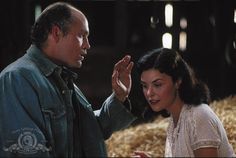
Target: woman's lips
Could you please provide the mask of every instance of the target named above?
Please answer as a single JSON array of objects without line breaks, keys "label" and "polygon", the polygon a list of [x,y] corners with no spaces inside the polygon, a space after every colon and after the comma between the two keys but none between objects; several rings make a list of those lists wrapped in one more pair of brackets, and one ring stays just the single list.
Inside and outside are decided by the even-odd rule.
[{"label": "woman's lips", "polygon": [[149,100],[149,104],[151,105],[155,105],[155,104],[159,103],[160,100]]}]

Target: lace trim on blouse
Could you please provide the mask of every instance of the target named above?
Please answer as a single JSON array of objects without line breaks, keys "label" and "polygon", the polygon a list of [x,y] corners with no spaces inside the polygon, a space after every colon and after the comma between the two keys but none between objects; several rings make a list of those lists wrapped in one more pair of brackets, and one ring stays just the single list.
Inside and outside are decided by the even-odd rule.
[{"label": "lace trim on blouse", "polygon": [[218,148],[220,144],[220,141],[218,140],[214,141],[210,140],[206,140],[204,141],[198,142],[192,145],[192,149],[195,150],[200,149],[198,148],[202,148],[211,147]]}]

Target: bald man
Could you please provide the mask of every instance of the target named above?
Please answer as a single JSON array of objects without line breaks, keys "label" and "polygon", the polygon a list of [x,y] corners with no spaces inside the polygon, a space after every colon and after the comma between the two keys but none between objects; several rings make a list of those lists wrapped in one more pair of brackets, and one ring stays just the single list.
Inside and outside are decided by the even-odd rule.
[{"label": "bald man", "polygon": [[72,72],[70,68],[80,68],[90,46],[88,38],[89,34],[89,25],[87,19],[83,13],[68,3],[58,2],[47,7],[38,18],[32,28],[31,37],[32,41],[31,45],[23,56],[8,66],[1,72],[0,77],[0,157],[84,157],[103,157],[107,156],[104,140],[108,138],[113,132],[129,126],[135,118],[130,112],[130,104],[128,98],[131,87],[131,72],[133,65],[129,54],[115,64],[112,76],[112,89],[113,93],[107,98],[99,110],[93,111],[92,107],[80,90],[73,81],[77,78],[77,74]]}]

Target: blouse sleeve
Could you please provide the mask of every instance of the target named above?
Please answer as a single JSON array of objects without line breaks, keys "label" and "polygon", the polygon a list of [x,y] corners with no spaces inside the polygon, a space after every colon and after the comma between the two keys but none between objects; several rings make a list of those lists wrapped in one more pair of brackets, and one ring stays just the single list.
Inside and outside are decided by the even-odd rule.
[{"label": "blouse sleeve", "polygon": [[210,108],[208,105],[200,105],[200,106],[193,108],[192,119],[190,129],[191,134],[190,141],[192,149],[195,150],[200,148],[204,148],[209,147],[218,148],[220,144],[221,141],[219,129],[219,120],[215,114]]}]

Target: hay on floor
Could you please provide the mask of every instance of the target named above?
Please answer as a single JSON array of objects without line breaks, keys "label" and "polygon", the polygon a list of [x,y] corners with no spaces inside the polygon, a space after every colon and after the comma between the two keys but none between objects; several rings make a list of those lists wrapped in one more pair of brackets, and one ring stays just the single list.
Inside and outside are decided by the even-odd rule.
[{"label": "hay on floor", "polygon": [[[144,123],[134,126],[128,128],[114,133],[106,142],[109,157],[128,157],[132,156],[134,151],[143,151],[148,152],[151,156],[156,157],[160,157],[164,156],[164,151],[166,135],[166,131],[168,124],[167,119],[159,116],[153,122],[149,123]],[[227,133],[228,138],[234,149],[236,152],[236,96],[231,96],[224,99],[216,101],[213,101],[210,105],[215,112],[223,123]]]}]

